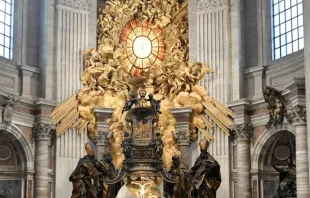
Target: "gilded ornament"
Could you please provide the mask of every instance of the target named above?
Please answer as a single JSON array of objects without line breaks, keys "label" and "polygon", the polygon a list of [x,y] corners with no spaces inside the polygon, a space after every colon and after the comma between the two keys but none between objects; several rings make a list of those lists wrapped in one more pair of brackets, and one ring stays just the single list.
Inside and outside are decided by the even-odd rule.
[{"label": "gilded ornament", "polygon": [[[112,135],[109,141],[111,145],[111,154],[116,168],[120,167],[124,158],[121,146],[123,139],[123,133],[128,128],[124,120],[128,110],[138,104],[134,103],[128,103],[133,94],[137,94],[140,88],[144,87],[147,95],[152,94],[152,99],[145,102],[159,113],[157,128],[161,135],[163,143],[163,161],[166,167],[170,167],[172,156],[181,155],[174,140],[175,126],[175,118],[169,109],[180,107],[191,107],[193,111],[190,117],[190,139],[195,142],[199,130],[210,142],[213,138],[213,126],[217,124],[228,136],[230,133],[229,128],[233,121],[231,117],[234,113],[209,95],[205,87],[196,84],[207,74],[212,75],[212,70],[205,64],[189,61],[188,36],[188,19],[185,6],[181,9],[177,0],[146,1],[132,0],[109,0],[98,13],[97,28],[98,47],[86,50],[84,54],[85,70],[81,77],[84,87],[76,94],[60,104],[52,113],[52,123],[56,125],[57,135],[60,136],[70,128],[76,127],[81,134],[87,128],[88,136],[96,142],[96,118],[93,108],[98,107],[114,108],[115,112],[108,122]],[[146,58],[148,62],[139,62],[132,60],[129,53],[133,52],[133,45],[136,38],[131,37],[130,31],[137,31],[147,38],[151,37],[152,31],[155,35],[152,44],[157,45],[158,53],[152,53]],[[132,38],[132,43],[126,40]],[[133,28],[129,28],[128,23]],[[145,35],[146,31],[150,35]]]}]

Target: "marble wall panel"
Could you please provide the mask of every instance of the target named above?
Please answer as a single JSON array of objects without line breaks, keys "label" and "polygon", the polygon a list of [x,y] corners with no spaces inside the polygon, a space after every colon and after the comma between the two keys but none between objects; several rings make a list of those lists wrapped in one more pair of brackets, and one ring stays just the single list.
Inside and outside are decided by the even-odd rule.
[{"label": "marble wall panel", "polygon": [[0,180],[0,195],[2,195],[6,198],[20,198],[22,197],[21,192],[21,181],[19,180]]},{"label": "marble wall panel", "polygon": [[264,198],[273,198],[276,194],[277,193],[278,181],[274,180],[264,180],[263,183],[263,188]]}]

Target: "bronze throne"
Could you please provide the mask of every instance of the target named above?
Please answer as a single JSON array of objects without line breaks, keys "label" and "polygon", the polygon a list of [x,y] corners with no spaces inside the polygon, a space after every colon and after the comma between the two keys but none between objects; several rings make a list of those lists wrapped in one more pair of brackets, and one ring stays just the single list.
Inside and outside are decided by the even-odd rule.
[{"label": "bronze throne", "polygon": [[156,132],[156,127],[158,120],[158,112],[154,112],[154,108],[141,106],[129,110],[125,118],[127,126],[128,131],[124,133],[124,139],[122,143],[124,157],[123,166],[119,171],[117,177],[112,180],[106,180],[106,183],[113,184],[118,182],[126,178],[128,183],[134,178],[138,181],[142,181],[142,178],[152,178],[156,180],[160,178],[167,182],[172,183],[177,183],[179,179],[169,174],[168,173],[163,166],[162,158],[163,148],[163,143],[161,139],[160,134]]}]

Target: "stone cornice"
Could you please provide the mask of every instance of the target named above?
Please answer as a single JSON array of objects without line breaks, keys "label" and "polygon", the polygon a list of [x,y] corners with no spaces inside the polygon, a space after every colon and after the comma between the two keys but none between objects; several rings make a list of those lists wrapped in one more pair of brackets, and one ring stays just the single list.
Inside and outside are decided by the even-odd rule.
[{"label": "stone cornice", "polygon": [[32,127],[35,119],[35,116],[19,112],[15,112],[13,115],[12,119],[12,123],[19,125],[28,127]]},{"label": "stone cornice", "polygon": [[235,110],[246,109],[246,110],[250,109],[251,101],[245,98],[242,99],[234,101],[231,101],[227,102],[227,106],[233,110]]},{"label": "stone cornice", "polygon": [[74,10],[78,10],[87,11],[89,10],[89,4],[88,0],[59,0],[58,6],[63,6],[74,9]]},{"label": "stone cornice", "polygon": [[198,11],[202,11],[214,9],[224,6],[223,0],[198,0],[197,3],[197,7]]},{"label": "stone cornice", "polygon": [[35,73],[40,74],[41,72],[39,68],[26,65],[22,65],[20,68],[21,70],[26,71],[33,73]]},{"label": "stone cornice", "polygon": [[192,108],[188,107],[182,107],[180,108],[174,108],[170,109],[173,114],[179,114],[188,113],[192,113]]},{"label": "stone cornice", "polygon": [[261,114],[250,116],[251,118],[252,127],[265,126],[268,121],[270,117],[269,118],[269,113],[263,113],[265,114]]}]

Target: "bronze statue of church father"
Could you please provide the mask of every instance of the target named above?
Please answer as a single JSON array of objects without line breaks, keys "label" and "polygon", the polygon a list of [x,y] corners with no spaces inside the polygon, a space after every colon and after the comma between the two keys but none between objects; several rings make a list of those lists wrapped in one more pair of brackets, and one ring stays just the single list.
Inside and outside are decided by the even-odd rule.
[{"label": "bronze statue of church father", "polygon": [[124,111],[129,110],[125,118],[128,131],[124,131],[122,145],[124,157],[123,164],[120,169],[115,169],[112,163],[111,156],[109,153],[104,154],[103,160],[99,161],[95,159],[95,145],[89,142],[86,146],[87,156],[81,159],[70,178],[73,183],[73,193],[72,198],[79,197],[102,198],[106,197],[111,198],[120,197],[117,193],[123,191],[124,187],[134,197],[144,198],[151,197],[160,197],[160,191],[158,187],[163,180],[164,192],[165,198],[215,198],[217,190],[221,183],[220,165],[207,151],[209,143],[206,139],[202,139],[199,143],[201,152],[194,165],[190,170],[184,167],[180,160],[179,156],[172,156],[172,165],[169,169],[164,167],[162,158],[163,150],[163,142],[161,138],[161,134],[156,130],[158,120],[159,108],[152,105],[153,103],[159,105],[160,102],[150,102],[151,106],[143,106],[144,102],[148,100],[143,97],[139,99],[131,96],[131,101],[126,102],[129,104],[134,103],[135,107],[133,108],[126,106]]}]

